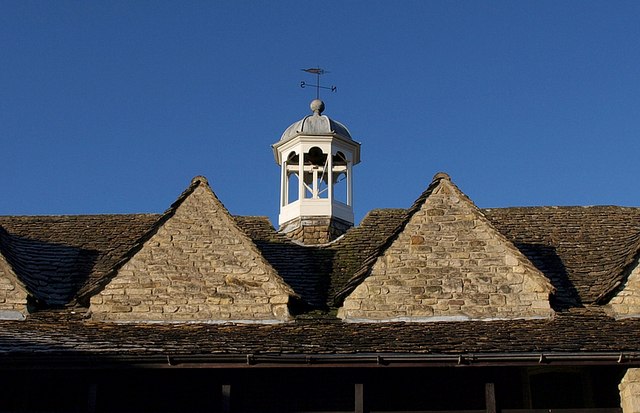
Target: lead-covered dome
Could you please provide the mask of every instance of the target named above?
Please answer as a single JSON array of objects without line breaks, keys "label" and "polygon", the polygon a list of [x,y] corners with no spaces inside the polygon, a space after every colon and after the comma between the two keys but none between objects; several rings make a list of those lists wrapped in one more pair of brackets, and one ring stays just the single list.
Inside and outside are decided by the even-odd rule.
[{"label": "lead-covered dome", "polygon": [[352,140],[350,133],[345,125],[322,114],[325,107],[324,103],[320,99],[316,99],[311,102],[310,107],[313,113],[294,123],[285,130],[280,139],[281,143],[302,134],[307,135],[331,135],[335,134],[348,139]]}]

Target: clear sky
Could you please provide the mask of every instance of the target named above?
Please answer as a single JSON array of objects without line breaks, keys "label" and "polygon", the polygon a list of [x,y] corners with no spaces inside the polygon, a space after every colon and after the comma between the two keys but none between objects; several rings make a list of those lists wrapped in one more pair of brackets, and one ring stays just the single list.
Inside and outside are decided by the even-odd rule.
[{"label": "clear sky", "polygon": [[0,215],[164,212],[196,175],[205,175],[219,197],[232,214],[278,216],[279,172],[270,147],[290,124],[306,115],[315,91],[298,87],[301,80],[315,80],[300,69],[319,65],[330,72],[321,82],[337,86],[337,93],[323,92],[327,115],[345,124],[362,146],[362,161],[354,170],[356,220],[373,208],[409,207],[439,171],[445,171],[479,207],[613,204],[640,207],[640,2],[636,1],[174,1],[48,1],[0,0]]}]

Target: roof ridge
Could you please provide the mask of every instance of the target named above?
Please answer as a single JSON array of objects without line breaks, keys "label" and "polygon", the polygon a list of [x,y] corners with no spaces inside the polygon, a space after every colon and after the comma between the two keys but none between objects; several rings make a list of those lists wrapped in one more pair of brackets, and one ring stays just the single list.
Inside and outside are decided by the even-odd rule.
[{"label": "roof ridge", "polygon": [[622,210],[629,210],[640,211],[640,206],[626,206],[607,204],[600,205],[528,205],[495,207],[479,208],[484,211],[499,210],[548,210],[575,209],[601,209],[610,208]]},{"label": "roof ridge", "polygon": [[102,213],[80,214],[56,214],[24,215],[0,215],[0,219],[25,219],[62,218],[66,219],[77,218],[93,218],[114,217],[137,216],[149,216],[160,215],[159,213],[147,212],[145,213]]}]

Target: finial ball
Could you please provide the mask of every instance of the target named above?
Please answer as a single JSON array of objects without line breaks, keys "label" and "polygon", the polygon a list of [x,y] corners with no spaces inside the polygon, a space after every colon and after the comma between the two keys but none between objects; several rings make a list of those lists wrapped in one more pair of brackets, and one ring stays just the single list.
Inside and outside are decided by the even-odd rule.
[{"label": "finial ball", "polygon": [[325,107],[324,103],[322,100],[318,99],[314,99],[310,104],[310,109],[311,107],[312,112],[320,114],[324,111]]},{"label": "finial ball", "polygon": [[443,179],[449,181],[451,181],[451,179],[449,175],[447,173],[443,172],[439,172],[435,174],[433,178],[434,181],[437,180]]}]

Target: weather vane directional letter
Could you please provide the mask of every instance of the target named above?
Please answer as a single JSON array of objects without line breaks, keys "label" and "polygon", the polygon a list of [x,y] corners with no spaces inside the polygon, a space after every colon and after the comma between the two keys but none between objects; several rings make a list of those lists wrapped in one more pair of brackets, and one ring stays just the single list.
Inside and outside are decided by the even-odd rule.
[{"label": "weather vane directional letter", "polygon": [[300,84],[301,87],[304,88],[308,86],[316,88],[316,99],[319,99],[319,93],[320,89],[327,89],[333,92],[337,91],[337,86],[331,86],[329,87],[320,85],[320,76],[329,72],[323,69],[318,67],[314,68],[302,69],[301,70],[311,74],[316,74],[316,85],[306,83],[305,81],[301,81]]}]

